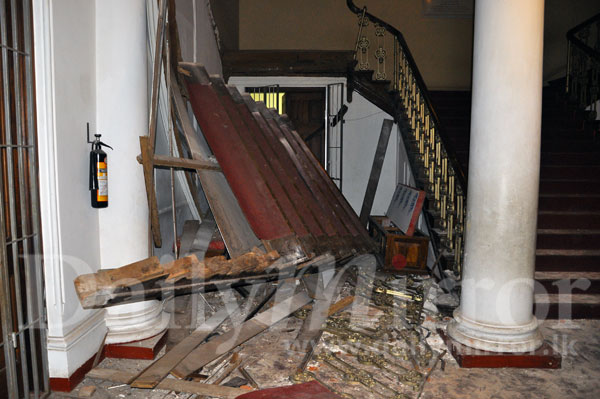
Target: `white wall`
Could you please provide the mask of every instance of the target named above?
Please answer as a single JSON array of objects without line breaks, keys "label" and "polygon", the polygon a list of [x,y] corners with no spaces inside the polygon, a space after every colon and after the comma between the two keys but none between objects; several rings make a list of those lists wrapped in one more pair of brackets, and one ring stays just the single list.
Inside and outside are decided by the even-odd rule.
[{"label": "white wall", "polygon": [[103,311],[85,311],[80,307],[72,281],[77,275],[96,271],[100,266],[100,255],[98,211],[91,208],[88,186],[89,146],[85,140],[86,122],[90,122],[92,131],[96,129],[95,40],[95,5],[93,1],[69,0],[34,0],[38,133],[40,168],[40,194],[48,323],[48,342],[50,377],[67,377],[95,353],[105,331]]},{"label": "white wall", "polygon": [[[384,119],[393,119],[393,117],[381,110],[359,94],[355,92],[353,96],[353,101],[348,104],[349,109],[345,117],[344,134],[343,169],[343,193],[357,213],[360,213],[376,150],[382,125]],[[373,215],[384,215],[387,210],[395,189],[397,180],[396,171],[398,130],[395,124],[389,141],[380,179],[371,213]]]},{"label": "white wall", "polygon": [[[139,151],[138,137],[147,133],[146,17],[144,0],[101,0],[34,0],[34,17],[36,89],[40,170],[40,193],[48,331],[49,374],[51,378],[67,378],[96,353],[107,330],[105,316],[115,310],[83,310],[74,289],[73,281],[78,275],[95,272],[102,267],[116,267],[148,256],[148,214],[141,166],[134,160]],[[95,209],[91,207],[88,187],[89,145],[86,141],[86,122],[90,122],[91,133],[102,133],[102,140],[114,146],[115,152],[108,150],[109,180],[109,208]],[[148,305],[136,304],[126,310],[132,315],[140,311],[159,319],[164,329],[164,320],[159,317],[163,308],[154,303],[159,312],[147,312]],[[137,319],[138,331],[151,331],[149,316],[143,320]]]},{"label": "white wall", "polygon": [[[348,107],[344,124],[342,188],[343,193],[357,214],[360,212],[370,174],[381,127],[384,119],[394,119],[356,92],[351,103],[344,102]],[[396,184],[396,161],[397,133],[392,133],[389,142],[373,207],[371,214],[385,214],[394,191]],[[305,77],[231,77],[227,83],[237,86],[240,92],[244,92],[246,87],[256,87],[274,84],[278,84],[283,87],[325,87],[329,84],[340,83],[346,83],[346,78],[317,77],[313,78]],[[393,132],[398,132],[395,126]]]},{"label": "white wall", "polygon": [[109,174],[109,207],[98,211],[100,234],[101,263],[103,268],[111,268],[137,261],[148,256],[148,211],[142,167],[135,158],[140,152],[139,137],[148,134],[148,83],[146,57],[146,15],[145,0],[104,0],[96,2],[96,64],[97,132],[102,134],[102,140],[113,147],[114,151],[107,149]]}]

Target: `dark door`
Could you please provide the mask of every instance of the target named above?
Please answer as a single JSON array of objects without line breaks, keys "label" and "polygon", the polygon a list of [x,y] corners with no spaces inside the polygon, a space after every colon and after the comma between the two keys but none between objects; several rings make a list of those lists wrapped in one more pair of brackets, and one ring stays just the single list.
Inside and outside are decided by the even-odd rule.
[{"label": "dark door", "polygon": [[291,89],[286,88],[281,90],[285,92],[285,111],[300,135],[307,144],[315,156],[324,167],[325,164],[325,127],[324,123],[325,117],[325,89],[312,88],[310,89]]}]

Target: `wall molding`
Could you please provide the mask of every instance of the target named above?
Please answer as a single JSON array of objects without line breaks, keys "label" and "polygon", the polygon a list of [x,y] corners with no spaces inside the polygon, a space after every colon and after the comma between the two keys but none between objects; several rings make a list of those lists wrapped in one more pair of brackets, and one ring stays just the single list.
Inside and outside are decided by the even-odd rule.
[{"label": "wall molding", "polygon": [[[55,92],[53,39],[53,12],[51,0],[35,0],[33,6],[35,60],[37,136],[38,146],[41,229],[43,240],[44,267],[46,296],[46,305],[49,319],[55,319],[62,320],[64,310],[65,296],[63,282],[61,230],[59,215],[59,197],[57,168]],[[56,335],[59,331],[48,331],[52,335]]]}]

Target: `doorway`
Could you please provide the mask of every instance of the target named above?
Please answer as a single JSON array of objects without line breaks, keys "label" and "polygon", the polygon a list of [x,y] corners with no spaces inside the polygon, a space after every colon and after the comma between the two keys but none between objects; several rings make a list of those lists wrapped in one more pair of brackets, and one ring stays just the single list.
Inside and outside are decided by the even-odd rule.
[{"label": "doorway", "polygon": [[326,151],[325,130],[325,110],[326,92],[324,88],[289,88],[284,90],[285,112],[301,137],[324,168],[326,167],[325,158]]}]

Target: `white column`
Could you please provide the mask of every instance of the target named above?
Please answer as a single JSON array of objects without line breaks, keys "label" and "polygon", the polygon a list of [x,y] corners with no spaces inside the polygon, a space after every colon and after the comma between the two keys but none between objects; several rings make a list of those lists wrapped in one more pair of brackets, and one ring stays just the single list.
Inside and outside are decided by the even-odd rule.
[{"label": "white column", "polygon": [[449,335],[457,341],[470,347],[491,351],[522,352],[536,349],[543,343],[536,319],[532,314],[534,269],[539,177],[540,147],[544,0],[477,0],[475,18],[473,70],[473,90],[464,273],[462,287],[461,304],[448,328]]},{"label": "white column", "polygon": [[[102,268],[114,268],[148,257],[148,212],[142,168],[135,159],[139,152],[139,136],[147,134],[148,120],[148,101],[146,35],[146,13],[145,0],[103,0],[96,2],[96,30],[97,132],[102,134],[102,140],[115,148],[113,152],[107,148],[109,179],[109,207],[98,211],[101,260]],[[169,319],[163,312],[162,302],[155,301],[137,303],[107,308],[106,324],[109,330],[106,343],[128,342],[150,337],[164,331]]]}]

